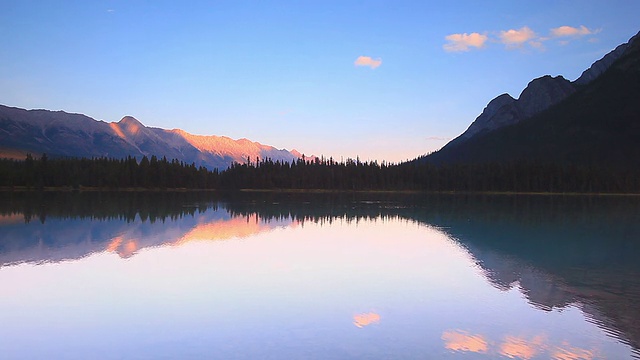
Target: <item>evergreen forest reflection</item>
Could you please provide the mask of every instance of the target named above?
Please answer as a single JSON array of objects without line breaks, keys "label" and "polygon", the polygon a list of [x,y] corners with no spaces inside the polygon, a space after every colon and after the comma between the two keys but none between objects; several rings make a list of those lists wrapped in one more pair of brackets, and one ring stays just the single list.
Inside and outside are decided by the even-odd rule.
[{"label": "evergreen forest reflection", "polygon": [[[323,226],[338,222],[354,223],[384,219],[408,221],[438,229],[469,253],[489,284],[501,291],[516,289],[539,311],[550,311],[576,306],[588,319],[613,337],[631,346],[635,357],[639,355],[640,337],[640,199],[633,197],[508,195],[475,195],[363,193],[337,193],[315,194],[305,193],[125,192],[12,192],[0,194],[0,269],[19,264],[39,264],[80,259],[100,252],[113,252],[126,259],[146,248],[162,246],[177,246],[193,240],[221,240],[245,237],[278,228],[302,226],[309,222]],[[570,346],[549,348],[544,339],[537,337],[527,339],[512,337],[494,345],[484,334],[470,333],[460,329],[451,329],[441,334],[445,348],[459,352],[488,353],[491,345],[503,356],[528,359],[547,351],[545,356],[556,358],[597,358],[597,354]],[[361,328],[379,322],[381,317],[373,312],[354,315],[353,324]]]}]

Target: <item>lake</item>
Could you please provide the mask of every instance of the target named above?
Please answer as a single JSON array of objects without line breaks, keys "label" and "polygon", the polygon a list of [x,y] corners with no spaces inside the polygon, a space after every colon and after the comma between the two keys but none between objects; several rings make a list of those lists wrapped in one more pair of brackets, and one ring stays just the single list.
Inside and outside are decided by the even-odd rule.
[{"label": "lake", "polygon": [[640,197],[606,196],[362,194],[137,192],[0,192],[0,353],[3,359],[489,359],[640,359]]}]

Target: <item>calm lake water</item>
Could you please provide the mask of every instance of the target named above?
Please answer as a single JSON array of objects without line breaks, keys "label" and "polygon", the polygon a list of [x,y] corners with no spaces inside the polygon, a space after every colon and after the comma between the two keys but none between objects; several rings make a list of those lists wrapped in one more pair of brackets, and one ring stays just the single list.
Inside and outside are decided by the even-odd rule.
[{"label": "calm lake water", "polygon": [[640,357],[640,198],[632,197],[319,194],[109,193],[1,193],[0,200],[0,355],[4,359],[266,359],[627,359]]}]

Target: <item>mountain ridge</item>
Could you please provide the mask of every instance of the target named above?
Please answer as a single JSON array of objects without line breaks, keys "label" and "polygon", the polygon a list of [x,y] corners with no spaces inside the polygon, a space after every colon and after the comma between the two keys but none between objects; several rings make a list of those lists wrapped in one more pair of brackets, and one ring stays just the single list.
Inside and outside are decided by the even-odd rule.
[{"label": "mountain ridge", "polygon": [[640,108],[635,105],[640,97],[638,72],[640,55],[640,33],[595,62],[572,83],[561,76],[553,77],[546,75],[531,81],[516,100],[506,93],[493,99],[467,130],[434,153],[421,157],[416,160],[439,164],[456,163],[478,163],[512,161],[541,161],[568,164],[627,166],[638,161],[633,159],[625,162],[632,154],[640,154],[639,142],[628,137],[634,134],[639,135],[637,129],[640,116]]},{"label": "mountain ridge", "polygon": [[117,122],[108,122],[97,120],[83,114],[38,109],[30,110],[0,104],[0,157],[24,158],[28,152],[37,155],[44,153],[50,156],[77,157],[100,157],[123,158],[130,156],[137,158],[156,156],[160,158],[175,159],[211,169],[225,169],[235,162],[241,163],[258,158],[263,159],[269,158],[275,161],[294,161],[300,157],[296,150],[279,149],[246,139],[235,140],[225,136],[205,135],[194,135],[180,129],[165,129],[146,126],[131,115],[127,115]]}]

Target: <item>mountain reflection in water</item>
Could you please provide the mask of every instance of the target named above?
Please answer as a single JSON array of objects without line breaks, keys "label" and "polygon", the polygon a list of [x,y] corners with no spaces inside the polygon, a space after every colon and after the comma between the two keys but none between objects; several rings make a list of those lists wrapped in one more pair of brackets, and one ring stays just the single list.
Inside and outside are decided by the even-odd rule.
[{"label": "mountain reflection in water", "polygon": [[[469,253],[488,282],[502,292],[517,289],[533,307],[545,312],[575,306],[593,322],[612,336],[630,345],[637,355],[640,348],[640,252],[640,199],[633,197],[430,195],[374,194],[287,194],[164,192],[15,193],[0,193],[0,268],[23,263],[37,264],[73,260],[108,251],[127,259],[145,248],[161,246],[178,246],[187,242],[242,238],[281,227],[304,226],[305,222],[326,223],[384,219],[399,219],[426,225],[445,233]],[[450,329],[441,334],[444,347],[452,351],[502,355],[507,357],[529,359],[538,356],[560,359],[589,359],[599,357],[591,350],[552,341],[544,335],[492,337],[472,329]],[[360,328],[381,322],[377,312],[354,314],[353,324]]]}]

